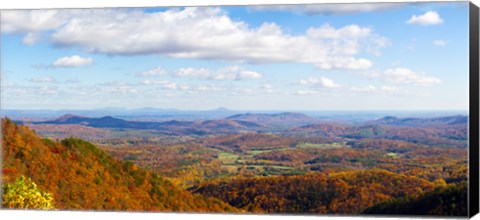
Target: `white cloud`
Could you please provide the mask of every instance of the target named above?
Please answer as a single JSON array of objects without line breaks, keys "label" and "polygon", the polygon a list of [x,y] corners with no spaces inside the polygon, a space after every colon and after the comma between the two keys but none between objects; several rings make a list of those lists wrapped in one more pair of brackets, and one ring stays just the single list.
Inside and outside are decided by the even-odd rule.
[{"label": "white cloud", "polygon": [[13,98],[18,99],[19,96],[23,98],[26,97],[38,97],[46,95],[51,95],[58,94],[59,92],[59,88],[55,86],[25,86],[14,84],[7,84],[9,85],[4,85],[2,88],[2,92],[4,92],[10,96],[5,96],[5,98]]},{"label": "white cloud", "polygon": [[448,42],[444,40],[435,40],[434,42],[433,40],[433,45],[441,47],[446,46]]},{"label": "white cloud", "polygon": [[267,83],[268,84],[264,84],[261,88],[267,93],[270,94],[274,92],[273,87],[272,85]]},{"label": "white cloud", "polygon": [[45,86],[41,87],[37,90],[40,95],[48,95],[57,94],[58,92],[58,88],[56,87],[52,87]]},{"label": "white cloud", "polygon": [[[196,93],[199,92],[216,92],[223,91],[226,89],[221,87],[213,85],[199,85],[201,86],[196,86],[191,88],[189,91],[192,92]],[[229,88],[231,89],[233,88]],[[234,90],[230,90],[232,91]]]},{"label": "white cloud", "polygon": [[77,55],[73,55],[73,56],[59,58],[53,62],[51,66],[54,67],[78,67],[90,65],[93,63],[93,59],[91,58],[84,58]]},{"label": "white cloud", "polygon": [[143,85],[152,86],[156,85],[160,86],[161,89],[170,90],[180,90],[184,91],[190,89],[190,86],[189,86],[185,84],[180,84],[173,82],[165,80],[145,80],[140,83]]},{"label": "white cloud", "polygon": [[144,80],[140,83],[143,85],[160,85],[166,83],[170,82],[169,81],[163,80]]},{"label": "white cloud", "polygon": [[382,72],[381,72],[377,70],[368,70],[370,71],[365,71],[361,73],[361,75],[370,79],[372,79],[382,76]]},{"label": "white cloud", "polygon": [[238,73],[238,74],[236,78],[239,79],[251,79],[260,78],[262,75],[259,73],[254,71],[242,70]]},{"label": "white cloud", "polygon": [[378,11],[383,11],[403,7],[406,3],[373,3],[375,4],[367,3],[360,4],[312,4],[290,5],[268,5],[256,6],[248,7],[252,10],[257,11],[286,11],[309,15],[338,15],[351,14],[364,13]]},{"label": "white cloud", "polygon": [[372,85],[369,85],[365,87],[352,87],[351,90],[357,92],[372,92],[377,91],[377,88],[376,87]]},{"label": "white cloud", "polygon": [[302,79],[298,82],[303,85],[312,85],[316,87],[327,88],[331,89],[335,88],[339,88],[342,86],[332,81],[334,80],[325,77],[315,78],[312,77],[308,79]]},{"label": "white cloud", "polygon": [[28,81],[35,83],[53,83],[57,81],[54,78],[50,77],[35,77],[33,78],[32,78]]},{"label": "white cloud", "polygon": [[197,78],[201,79],[214,80],[236,80],[253,79],[260,78],[262,75],[259,73],[254,71],[248,70],[238,66],[231,66],[227,67],[217,70],[211,70],[204,68],[198,68],[200,69],[192,68],[181,68],[171,76],[178,77]]},{"label": "white cloud", "polygon": [[317,91],[309,90],[299,90],[291,94],[296,95],[311,95],[318,94],[318,92]]},{"label": "white cloud", "polygon": [[69,19],[68,18],[67,14],[57,10],[12,10],[8,11],[2,11],[1,24],[2,28],[1,31],[8,33],[29,33],[50,30],[57,28],[65,23],[65,19]]},{"label": "white cloud", "polygon": [[422,15],[412,15],[412,17],[405,23],[410,24],[416,24],[424,26],[433,25],[443,24],[443,20],[436,11],[429,11]]},{"label": "white cloud", "polygon": [[407,68],[398,67],[400,68],[387,69],[383,71],[375,70],[366,71],[362,73],[363,76],[372,79],[380,79],[386,82],[397,84],[401,84],[421,86],[429,86],[441,83],[442,81],[438,78],[431,76],[429,76],[425,73],[421,73],[415,72]]},{"label": "white cloud", "polygon": [[138,73],[136,74],[137,76],[146,77],[162,76],[167,74],[167,71],[165,70],[161,67],[155,67],[157,68],[150,69],[143,72]]},{"label": "white cloud", "polygon": [[233,88],[232,90],[234,94],[240,94],[240,95],[253,93],[253,89],[249,88],[245,88],[244,87],[240,88]]},{"label": "white cloud", "polygon": [[441,80],[435,77],[426,75],[425,73],[417,73],[407,68],[396,68],[394,69],[388,69],[383,72],[383,76],[385,79],[387,81],[398,84],[406,84],[424,86],[429,86],[441,83]]},{"label": "white cloud", "polygon": [[371,85],[367,85],[369,86],[361,87],[352,87],[349,89],[355,92],[359,92],[374,93],[398,93],[399,91],[399,89],[395,87],[387,86],[383,86],[379,87]]},{"label": "white cloud", "polygon": [[39,41],[40,37],[40,34],[36,33],[29,33],[22,39],[22,43],[29,45],[33,45],[34,44],[38,41]]},{"label": "white cloud", "polygon": [[106,82],[98,84],[94,89],[97,93],[121,95],[129,95],[139,93],[139,90],[133,85],[129,83],[121,81],[113,81],[109,82]]},{"label": "white cloud", "polygon": [[203,68],[198,69],[192,68],[188,67],[190,68],[180,68],[177,72],[173,74],[173,76],[178,77],[196,78],[200,78],[204,79],[208,78],[211,74],[211,71],[207,69]]},{"label": "white cloud", "polygon": [[[274,23],[265,23],[257,27],[251,27],[245,22],[231,19],[225,12],[218,8],[201,7],[197,8],[173,9],[161,12],[146,13],[140,10],[75,10],[53,11],[38,11],[34,14],[29,11],[8,11],[4,13],[8,19],[2,20],[3,32],[14,33],[28,33],[48,31],[50,41],[56,46],[65,47],[79,47],[89,52],[116,55],[134,55],[157,54],[168,57],[183,58],[232,60],[253,63],[268,63],[287,62],[311,64],[322,69],[366,69],[372,66],[372,62],[360,56],[363,52],[378,54],[380,49],[386,46],[386,39],[374,33],[372,27],[363,27],[356,25],[349,25],[339,28],[328,25],[309,28],[305,33],[293,35],[285,32],[282,27]],[[40,16],[42,21],[16,26],[36,19]]]}]

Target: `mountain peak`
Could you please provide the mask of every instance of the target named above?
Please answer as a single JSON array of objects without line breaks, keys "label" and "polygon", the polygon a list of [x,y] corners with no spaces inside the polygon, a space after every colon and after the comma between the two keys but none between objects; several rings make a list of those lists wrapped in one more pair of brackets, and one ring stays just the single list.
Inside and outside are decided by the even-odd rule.
[{"label": "mountain peak", "polygon": [[386,116],[380,119],[382,120],[389,121],[396,120],[399,118],[392,116]]}]

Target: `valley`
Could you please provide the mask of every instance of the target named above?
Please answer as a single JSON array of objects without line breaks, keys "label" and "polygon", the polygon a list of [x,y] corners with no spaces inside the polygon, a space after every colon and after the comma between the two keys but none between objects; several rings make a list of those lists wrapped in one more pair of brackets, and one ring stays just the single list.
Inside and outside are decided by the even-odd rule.
[{"label": "valley", "polygon": [[[285,112],[281,113],[248,113],[204,120],[133,121],[107,116],[95,118],[68,114],[50,120],[16,121],[27,126],[46,140],[57,142],[73,137],[88,140],[116,160],[131,163],[164,178],[175,186],[192,194],[220,200],[239,210],[257,213],[334,213],[353,214],[394,199],[403,198],[417,201],[423,194],[447,187],[456,187],[467,180],[467,127],[468,117],[459,115],[429,118],[400,118],[387,116],[372,120],[343,122],[327,121],[301,113]],[[392,189],[381,187],[398,181]],[[280,193],[292,187],[299,191]],[[359,207],[353,205],[364,200]],[[326,186],[318,188],[313,185]],[[252,188],[252,184],[259,186]]]}]

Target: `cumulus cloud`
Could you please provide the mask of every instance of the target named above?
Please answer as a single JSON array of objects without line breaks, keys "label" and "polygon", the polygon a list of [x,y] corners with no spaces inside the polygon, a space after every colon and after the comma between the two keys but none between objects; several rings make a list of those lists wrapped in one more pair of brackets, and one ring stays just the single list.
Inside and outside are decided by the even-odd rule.
[{"label": "cumulus cloud", "polygon": [[180,77],[195,78],[213,80],[235,80],[254,79],[259,78],[263,75],[257,72],[248,70],[238,66],[232,66],[224,68],[217,70],[211,70],[203,68],[182,68],[172,75],[175,77]]},{"label": "cumulus cloud", "polygon": [[437,12],[433,11],[429,11],[424,14],[420,15],[412,15],[412,17],[405,23],[410,24],[416,24],[424,26],[435,25],[442,24],[443,22],[443,20]]},{"label": "cumulus cloud", "polygon": [[257,11],[286,11],[309,15],[341,15],[350,14],[365,13],[377,11],[382,11],[389,10],[402,7],[406,5],[405,3],[363,3],[361,4],[310,4],[288,5],[265,5],[255,6],[249,7],[250,10]]},{"label": "cumulus cloud", "polygon": [[[362,27],[358,25],[349,25],[342,27],[335,27],[328,25],[316,27],[311,27],[302,34],[293,35],[285,32],[283,28],[274,23],[265,23],[257,27],[251,27],[245,22],[231,19],[224,11],[218,8],[197,8],[173,9],[161,12],[154,12],[150,13],[139,10],[76,10],[54,11],[9,11],[3,13],[7,19],[2,19],[2,31],[10,33],[32,33],[44,31],[48,31],[50,41],[56,46],[81,48],[89,52],[113,55],[134,55],[157,54],[168,57],[183,58],[232,60],[251,63],[271,63],[286,62],[311,64],[322,69],[366,69],[372,66],[372,62],[360,55],[364,53],[373,53],[378,55],[381,48],[385,47],[387,40],[375,33],[371,27]],[[42,20],[31,23],[36,17]]]},{"label": "cumulus cloud", "polygon": [[53,62],[51,66],[54,67],[80,67],[90,65],[93,63],[93,59],[91,58],[84,58],[77,55],[72,55],[74,56],[68,56],[59,58]]},{"label": "cumulus cloud", "polygon": [[142,77],[149,77],[162,76],[167,74],[167,71],[165,70],[161,67],[155,67],[157,68],[150,69],[143,72],[138,73],[135,75]]},{"label": "cumulus cloud", "polygon": [[69,19],[70,18],[67,13],[56,10],[12,10],[10,11],[3,11],[2,14],[1,24],[2,28],[1,31],[8,33],[31,33],[38,32],[55,29],[59,27],[65,23],[65,19]]},{"label": "cumulus cloud", "polygon": [[388,69],[383,72],[383,75],[387,81],[398,84],[406,84],[424,86],[429,86],[441,83],[441,79],[431,76],[429,76],[424,73],[417,73],[407,68],[397,68],[393,69]]},{"label": "cumulus cloud", "polygon": [[308,79],[302,79],[300,80],[300,84],[305,85],[312,85],[316,87],[327,88],[331,89],[335,88],[339,88],[342,86],[332,81],[334,80],[325,77],[315,78],[312,77]]},{"label": "cumulus cloud", "polygon": [[446,46],[448,42],[444,40],[435,40],[434,42],[433,40],[433,45],[441,47]]}]

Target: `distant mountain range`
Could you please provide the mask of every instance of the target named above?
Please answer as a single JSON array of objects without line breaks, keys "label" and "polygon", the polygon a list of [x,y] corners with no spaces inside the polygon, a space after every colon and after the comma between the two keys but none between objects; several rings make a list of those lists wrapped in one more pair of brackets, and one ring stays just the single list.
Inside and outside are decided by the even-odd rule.
[{"label": "distant mountain range", "polygon": [[[296,129],[315,129],[316,127],[324,129],[326,123],[322,123],[321,119],[313,117],[300,113],[294,113],[286,112],[273,114],[255,113],[237,114],[229,116],[223,119],[211,120],[180,121],[174,120],[159,122],[132,121],[106,116],[98,118],[88,117],[70,114],[66,114],[53,120],[33,122],[33,124],[78,124],[100,128],[122,128],[145,129],[155,129],[174,126],[181,127],[189,126],[198,127],[207,127],[212,128],[216,127],[223,128],[231,127],[232,128],[258,128],[268,126],[286,126],[290,127],[299,126],[303,126]],[[460,125],[464,125],[468,123],[468,116],[454,116],[431,118],[399,118],[391,116],[387,116],[382,118],[363,123],[360,125],[383,125],[394,126],[417,127],[431,127]]]},{"label": "distant mountain range", "polygon": [[[319,119],[298,113],[280,113],[276,114],[238,114],[227,117],[223,119],[209,120],[184,121],[172,120],[161,122],[130,121],[109,116],[94,118],[70,114],[66,114],[53,120],[30,122],[37,125],[44,124],[64,125],[71,124],[82,125],[97,128],[137,129],[146,129],[163,131],[165,134],[176,135],[182,135],[195,134],[199,135],[210,134],[223,134],[238,133],[244,131],[262,131],[288,127],[305,125],[315,123],[320,123]],[[226,111],[222,109],[218,111]]]},{"label": "distant mountain range", "polygon": [[380,119],[367,122],[366,124],[377,125],[403,126],[412,127],[432,127],[449,125],[453,125],[464,124],[468,123],[468,116],[461,116],[459,115],[457,116],[440,117],[434,118],[399,118],[391,116],[387,116]]},{"label": "distant mountain range", "polygon": [[[153,130],[157,134],[181,136],[186,135],[205,135],[236,134],[248,132],[276,132],[286,136],[297,135],[332,139],[351,138],[356,139],[371,138],[397,140],[407,140],[415,143],[430,144],[441,146],[465,146],[468,133],[468,116],[453,116],[433,118],[398,118],[389,116],[359,124],[353,125],[321,122],[321,119],[298,113],[285,112],[273,114],[256,114],[250,113],[232,115],[222,119],[186,121],[173,120],[158,122],[132,121],[107,116],[98,118],[94,118],[68,114],[52,120],[33,122],[28,122],[37,129],[54,131],[58,129],[53,125],[66,126],[84,126],[83,130],[88,131],[87,127],[98,129],[106,128],[113,129],[134,129]],[[50,126],[43,129],[41,125]]]},{"label": "distant mountain range", "polygon": [[[398,118],[427,118],[442,117],[454,115],[468,115],[468,112],[458,111],[357,111],[353,110],[349,111],[339,111],[309,110],[299,111],[277,110],[234,110],[222,107],[206,110],[183,110],[171,108],[156,108],[148,107],[135,109],[119,108],[77,109],[52,110],[44,109],[27,110],[23,109],[4,109],[1,113],[3,117],[7,117],[15,121],[32,122],[50,121],[67,114],[76,115],[80,115],[92,118],[98,118],[108,116],[129,121],[158,122],[162,122],[172,120],[187,121],[210,120],[226,119],[229,117],[240,116],[239,120],[259,122],[258,120],[251,117],[256,117],[267,118],[265,123],[280,126],[299,126],[323,122],[349,124],[358,124],[376,120],[387,115],[394,116]],[[298,121],[290,124],[291,120],[280,119],[283,116],[287,116],[299,113],[304,114],[316,119],[312,122],[307,119],[295,119]]]},{"label": "distant mountain range", "polygon": [[200,135],[212,133],[236,133],[243,130],[253,131],[262,127],[262,125],[256,123],[243,121],[221,119],[219,120],[191,121],[181,121],[173,120],[161,122],[151,122],[129,121],[109,116],[98,118],[93,118],[68,114],[66,114],[56,119],[47,121],[35,122],[31,123],[36,125],[43,124],[68,125],[71,124],[82,125],[97,128],[135,129],[145,129],[163,131],[164,134],[171,135],[179,135],[196,134]]},{"label": "distant mountain range", "polygon": [[267,125],[282,125],[286,126],[299,125],[303,125],[319,123],[322,121],[317,118],[311,117],[307,115],[299,113],[295,113],[285,112],[286,113],[270,114],[252,114],[248,113],[246,114],[238,114],[225,118],[231,120],[247,121]]}]

